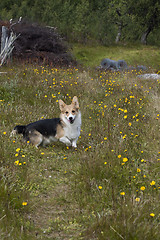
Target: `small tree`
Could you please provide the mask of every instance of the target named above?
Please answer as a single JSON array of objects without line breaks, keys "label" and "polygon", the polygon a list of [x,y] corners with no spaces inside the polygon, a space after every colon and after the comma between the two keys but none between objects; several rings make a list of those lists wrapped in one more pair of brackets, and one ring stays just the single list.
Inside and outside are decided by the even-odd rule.
[{"label": "small tree", "polygon": [[111,22],[117,25],[117,33],[115,41],[117,43],[121,40],[122,34],[123,29],[127,26],[129,21],[131,20],[129,15],[128,12],[127,1],[112,0],[110,3],[110,10],[109,8],[110,18]]},{"label": "small tree", "polygon": [[148,36],[152,31],[160,26],[160,1],[158,0],[140,0],[138,1],[128,0],[128,8],[130,12],[136,19],[136,20],[141,28],[142,28],[141,43],[143,44],[147,44],[147,38]]}]

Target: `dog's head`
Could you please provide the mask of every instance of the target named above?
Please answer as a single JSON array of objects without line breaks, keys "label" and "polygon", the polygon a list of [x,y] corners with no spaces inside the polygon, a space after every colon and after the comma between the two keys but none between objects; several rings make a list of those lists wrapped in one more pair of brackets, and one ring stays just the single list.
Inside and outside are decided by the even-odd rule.
[{"label": "dog's head", "polygon": [[71,104],[70,105],[66,105],[62,100],[59,100],[59,106],[61,111],[61,115],[71,124],[73,124],[79,111],[79,107],[78,98],[75,96],[74,96]]}]

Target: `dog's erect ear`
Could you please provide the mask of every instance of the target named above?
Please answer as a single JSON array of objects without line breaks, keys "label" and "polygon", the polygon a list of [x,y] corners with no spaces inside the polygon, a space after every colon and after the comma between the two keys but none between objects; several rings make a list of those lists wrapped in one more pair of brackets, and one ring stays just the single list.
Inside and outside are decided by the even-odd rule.
[{"label": "dog's erect ear", "polygon": [[66,104],[61,100],[59,100],[59,106],[61,111],[63,111]]},{"label": "dog's erect ear", "polygon": [[77,96],[74,96],[72,102],[72,103],[76,109],[79,109],[79,105]]}]

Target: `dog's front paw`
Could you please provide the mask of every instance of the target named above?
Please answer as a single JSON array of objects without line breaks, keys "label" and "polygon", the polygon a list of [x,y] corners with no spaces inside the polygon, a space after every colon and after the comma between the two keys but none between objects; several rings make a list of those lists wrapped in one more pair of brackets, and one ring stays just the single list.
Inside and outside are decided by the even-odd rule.
[{"label": "dog's front paw", "polygon": [[58,139],[65,144],[67,146],[71,146],[72,145],[71,141],[67,138],[65,137],[61,137],[63,138]]},{"label": "dog's front paw", "polygon": [[77,148],[77,146],[76,141],[73,141],[72,143],[72,147]]},{"label": "dog's front paw", "polygon": [[72,146],[72,143],[69,141],[65,143],[67,147],[68,145],[68,147]]}]

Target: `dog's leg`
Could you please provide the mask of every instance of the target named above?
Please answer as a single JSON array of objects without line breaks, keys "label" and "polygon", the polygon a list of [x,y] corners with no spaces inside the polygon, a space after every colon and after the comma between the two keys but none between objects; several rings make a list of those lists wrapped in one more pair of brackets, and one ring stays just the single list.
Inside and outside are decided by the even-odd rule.
[{"label": "dog's leg", "polygon": [[67,145],[67,146],[71,146],[72,144],[70,140],[66,137],[63,137],[59,138],[59,140],[60,141]]},{"label": "dog's leg", "polygon": [[76,145],[78,138],[77,138],[73,140],[72,143],[72,147],[77,148],[77,143]]},{"label": "dog's leg", "polygon": [[40,146],[43,142],[43,135],[39,132],[35,130],[31,131],[30,130],[28,136],[29,138],[29,142],[33,144],[37,149],[39,145]]}]

